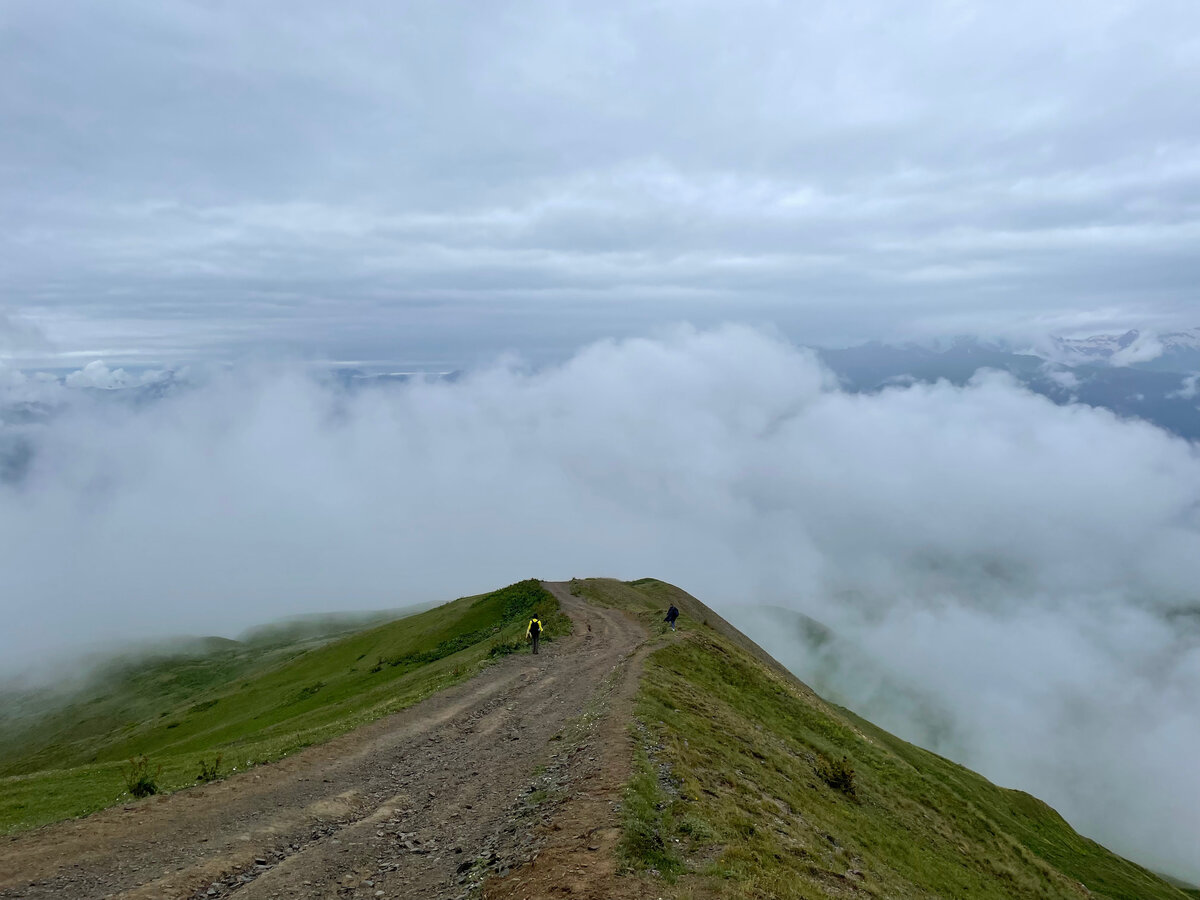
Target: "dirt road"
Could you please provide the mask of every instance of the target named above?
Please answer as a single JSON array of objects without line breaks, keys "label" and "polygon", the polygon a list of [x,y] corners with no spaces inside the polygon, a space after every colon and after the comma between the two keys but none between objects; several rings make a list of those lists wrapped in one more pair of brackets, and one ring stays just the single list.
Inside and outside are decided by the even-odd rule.
[{"label": "dirt road", "polygon": [[[520,896],[539,896],[550,870],[531,860],[545,842],[606,858],[616,839],[614,802],[629,764],[625,724],[646,635],[638,624],[620,612],[594,607],[570,596],[565,584],[547,584],[575,622],[573,636],[544,646],[541,655],[518,654],[413,707],[320,746],[222,781],[0,840],[0,898],[220,898],[453,898],[467,895],[489,873],[502,875],[526,863],[514,877],[497,882],[528,885]],[[565,866],[567,850],[555,854],[558,867]],[[597,875],[611,877],[611,866],[599,865]]]}]

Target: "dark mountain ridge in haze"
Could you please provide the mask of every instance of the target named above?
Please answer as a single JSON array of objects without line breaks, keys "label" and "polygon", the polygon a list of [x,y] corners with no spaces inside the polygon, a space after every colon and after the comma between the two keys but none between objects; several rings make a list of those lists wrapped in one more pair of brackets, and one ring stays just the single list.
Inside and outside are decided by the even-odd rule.
[{"label": "dark mountain ridge in haze", "polygon": [[[870,392],[906,382],[933,382],[944,379],[958,386],[966,383],[982,370],[1005,371],[1025,387],[1061,405],[1076,403],[1107,409],[1122,417],[1141,419],[1188,440],[1200,440],[1200,400],[1197,395],[1196,376],[1200,369],[1200,335],[1191,330],[1149,339],[1133,330],[1123,335],[1074,340],[1053,338],[1048,353],[1038,354],[966,337],[941,345],[868,343],[846,348],[816,350],[824,363],[836,373],[845,389],[857,392]],[[1142,358],[1123,363],[1120,354],[1151,340],[1155,343]]]}]

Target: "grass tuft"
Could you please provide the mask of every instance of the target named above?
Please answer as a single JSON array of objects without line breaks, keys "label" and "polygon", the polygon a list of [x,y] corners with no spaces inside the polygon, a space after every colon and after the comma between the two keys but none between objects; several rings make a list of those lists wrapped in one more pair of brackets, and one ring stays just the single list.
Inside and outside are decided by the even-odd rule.
[{"label": "grass tuft", "polygon": [[670,849],[667,836],[673,833],[674,827],[667,798],[658,783],[653,766],[645,749],[639,746],[635,755],[634,774],[625,791],[622,814],[623,832],[618,851],[625,866],[634,871],[652,870],[670,881],[685,870],[684,862]]}]

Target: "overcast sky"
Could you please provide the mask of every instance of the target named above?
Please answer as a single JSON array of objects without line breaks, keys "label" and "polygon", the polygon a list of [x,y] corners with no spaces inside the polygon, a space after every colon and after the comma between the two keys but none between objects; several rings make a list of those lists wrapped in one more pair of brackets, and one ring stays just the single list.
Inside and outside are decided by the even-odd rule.
[{"label": "overcast sky", "polygon": [[880,3],[393,3],[8,0],[0,9],[0,354],[30,362],[162,363],[260,353],[457,365],[512,347],[532,357],[559,356],[594,336],[641,333],[666,321],[773,323],[797,341],[834,342],[953,333],[1014,334],[1192,326],[1200,264],[1200,8],[1191,0]]}]

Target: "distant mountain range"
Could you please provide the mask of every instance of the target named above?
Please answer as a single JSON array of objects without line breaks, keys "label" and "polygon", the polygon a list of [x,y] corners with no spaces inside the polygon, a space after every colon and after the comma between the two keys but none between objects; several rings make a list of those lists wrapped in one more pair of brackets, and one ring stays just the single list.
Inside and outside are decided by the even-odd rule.
[{"label": "distant mountain range", "polygon": [[1047,350],[1040,354],[1049,361],[1069,366],[1098,365],[1137,367],[1170,372],[1192,372],[1200,370],[1200,329],[1159,334],[1131,330],[1119,335],[1096,335],[1081,339],[1051,338]]},{"label": "distant mountain range", "polygon": [[848,348],[816,350],[824,362],[839,378],[846,390],[870,393],[897,384],[943,380],[962,385],[984,368],[1010,373],[1021,385],[1060,404],[1079,403],[1108,409],[1121,416],[1142,419],[1189,440],[1200,440],[1200,329],[1161,335],[1130,331],[1121,335],[1101,335],[1080,339],[1052,338],[1037,348],[1019,349],[971,338],[960,338],[945,344],[925,345],[913,344],[891,345],[874,342]]}]

